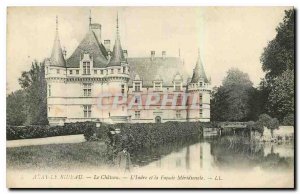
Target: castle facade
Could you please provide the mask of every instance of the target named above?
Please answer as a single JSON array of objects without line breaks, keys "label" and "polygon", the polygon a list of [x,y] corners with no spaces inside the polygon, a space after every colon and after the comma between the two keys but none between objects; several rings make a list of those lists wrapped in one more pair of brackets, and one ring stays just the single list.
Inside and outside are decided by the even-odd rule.
[{"label": "castle facade", "polygon": [[182,70],[184,69],[183,60],[179,57],[168,57],[163,50],[160,56],[156,56],[155,51],[151,51],[151,55],[147,57],[142,57],[132,58],[128,56],[127,50],[122,49],[119,31],[119,23],[117,18],[116,36],[112,51],[109,39],[102,42],[101,35],[101,24],[92,23],[90,16],[89,21],[89,28],[85,36],[69,58],[66,58],[66,53],[61,47],[58,30],[58,22],[56,19],[56,35],[51,55],[45,62],[45,73],[47,84],[47,95],[48,117],[50,125],[61,125],[72,122],[93,121],[121,123],[131,122],[134,123],[140,123],[176,121],[197,121],[206,122],[210,121],[210,99],[211,87],[204,70],[203,64],[199,54],[194,70],[190,72],[190,76]]}]

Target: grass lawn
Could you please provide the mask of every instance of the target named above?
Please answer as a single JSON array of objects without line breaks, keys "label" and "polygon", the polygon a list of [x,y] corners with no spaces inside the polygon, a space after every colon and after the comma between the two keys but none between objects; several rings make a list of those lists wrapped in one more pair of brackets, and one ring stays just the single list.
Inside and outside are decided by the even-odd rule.
[{"label": "grass lawn", "polygon": [[35,146],[18,147],[12,148],[7,148],[7,167],[15,169],[70,169],[79,168],[94,167],[106,165],[106,145],[102,142],[82,142],[84,143],[62,144],[43,145]]}]

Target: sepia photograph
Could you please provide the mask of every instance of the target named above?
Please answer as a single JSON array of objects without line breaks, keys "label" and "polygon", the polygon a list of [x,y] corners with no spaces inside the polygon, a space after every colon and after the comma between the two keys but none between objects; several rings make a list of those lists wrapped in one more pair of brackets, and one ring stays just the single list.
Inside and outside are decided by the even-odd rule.
[{"label": "sepia photograph", "polygon": [[295,10],[294,6],[234,7],[213,6],[209,7],[162,7],[105,6],[81,7],[58,7],[8,6],[6,12],[6,188],[208,188],[212,189],[231,188],[266,188],[291,189],[295,188],[295,54]]}]

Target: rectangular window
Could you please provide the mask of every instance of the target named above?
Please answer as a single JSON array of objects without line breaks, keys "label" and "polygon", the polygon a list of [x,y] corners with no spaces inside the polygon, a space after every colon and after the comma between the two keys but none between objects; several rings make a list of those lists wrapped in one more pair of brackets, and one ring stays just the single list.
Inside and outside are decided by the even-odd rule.
[{"label": "rectangular window", "polygon": [[140,111],[135,111],[135,119],[140,119]]},{"label": "rectangular window", "polygon": [[76,70],[76,74],[79,74],[79,70]]},{"label": "rectangular window", "polygon": [[121,73],[121,69],[119,67],[118,72],[119,73]]},{"label": "rectangular window", "polygon": [[73,73],[72,69],[71,71],[70,69],[69,74],[72,75]]},{"label": "rectangular window", "polygon": [[180,110],[176,110],[176,118],[181,118],[181,111]]},{"label": "rectangular window", "polygon": [[84,118],[91,118],[91,105],[84,105]]},{"label": "rectangular window", "polygon": [[125,92],[125,85],[123,83],[121,86],[121,93],[124,94]]},{"label": "rectangular window", "polygon": [[91,84],[89,83],[84,83],[83,86],[84,90],[83,88],[84,92],[84,96],[86,97],[91,96]]},{"label": "rectangular window", "polygon": [[103,70],[101,70],[101,75],[103,75]]},{"label": "rectangular window", "polygon": [[90,62],[83,62],[83,74],[86,75],[90,75]]},{"label": "rectangular window", "polygon": [[179,82],[175,82],[175,91],[181,91],[181,83]]},{"label": "rectangular window", "polygon": [[111,74],[115,73],[114,72],[113,68],[112,70],[111,68]]},{"label": "rectangular window", "polygon": [[202,118],[203,114],[203,109],[201,107],[200,112],[200,118]]},{"label": "rectangular window", "polygon": [[199,103],[202,103],[202,94],[199,94]]},{"label": "rectangular window", "polygon": [[133,91],[139,92],[140,90],[141,84],[139,83],[135,83],[135,89],[134,87],[135,90]]},{"label": "rectangular window", "polygon": [[203,82],[200,82],[200,86],[202,87],[203,86]]},{"label": "rectangular window", "polygon": [[57,74],[60,74],[60,70],[58,68],[57,70]]},{"label": "rectangular window", "polygon": [[51,85],[48,85],[48,96],[51,96]]},{"label": "rectangular window", "polygon": [[94,74],[97,74],[97,70],[94,70]]}]

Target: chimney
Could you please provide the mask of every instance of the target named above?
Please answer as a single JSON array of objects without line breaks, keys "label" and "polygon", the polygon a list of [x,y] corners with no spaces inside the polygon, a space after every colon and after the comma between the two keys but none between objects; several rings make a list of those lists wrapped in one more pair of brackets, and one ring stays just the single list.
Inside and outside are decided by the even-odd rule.
[{"label": "chimney", "polygon": [[90,27],[95,34],[97,39],[100,44],[101,42],[101,24],[93,23],[94,24],[90,24]]},{"label": "chimney", "polygon": [[123,54],[125,58],[126,60],[128,56],[128,54],[127,50],[123,50]]},{"label": "chimney", "polygon": [[151,51],[151,60],[154,60],[155,56],[155,51]]},{"label": "chimney", "polygon": [[107,52],[110,52],[110,40],[104,40],[104,46]]},{"label": "chimney", "polygon": [[162,51],[162,57],[165,61],[166,57],[166,51]]}]

